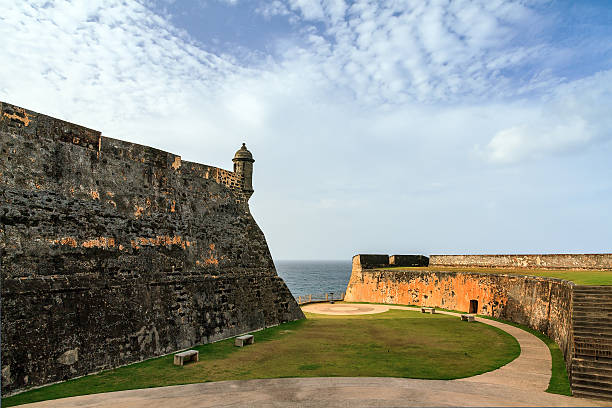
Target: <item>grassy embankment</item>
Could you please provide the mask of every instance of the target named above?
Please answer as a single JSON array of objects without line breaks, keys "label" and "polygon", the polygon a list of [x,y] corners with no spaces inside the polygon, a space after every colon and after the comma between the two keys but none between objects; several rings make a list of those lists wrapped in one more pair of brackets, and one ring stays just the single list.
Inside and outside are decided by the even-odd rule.
[{"label": "grassy embankment", "polygon": [[452,267],[391,267],[389,268],[381,268],[378,270],[412,270],[417,271],[421,270],[426,271],[469,272],[495,274],[508,274],[534,276],[556,278],[573,282],[578,285],[612,285],[612,271],[598,270],[563,270],[541,269],[500,268]]},{"label": "grassy embankment", "polygon": [[[200,353],[200,362],[180,367],[173,366],[173,355],[166,356],[33,390],[4,399],[2,403],[6,407],[25,403],[85,394],[211,381],[290,377],[358,376],[397,377],[432,379],[454,379],[475,375],[495,369],[511,361],[520,354],[520,347],[515,338],[500,330],[482,323],[462,324],[458,318],[442,315],[424,315],[406,311],[393,310],[382,314],[353,316],[331,316],[307,314],[308,319],[255,332],[256,341],[254,345],[241,348],[233,347],[233,339],[195,347]],[[487,339],[487,347],[482,347],[482,339]]]}]

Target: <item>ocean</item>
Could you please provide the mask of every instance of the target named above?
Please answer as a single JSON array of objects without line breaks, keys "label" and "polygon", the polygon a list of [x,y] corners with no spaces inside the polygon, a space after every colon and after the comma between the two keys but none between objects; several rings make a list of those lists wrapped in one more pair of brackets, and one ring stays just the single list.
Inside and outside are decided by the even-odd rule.
[{"label": "ocean", "polygon": [[282,260],[274,262],[279,276],[283,278],[294,297],[312,294],[322,294],[332,292],[336,293],[345,292],[350,277],[352,265],[352,261],[293,261]]}]

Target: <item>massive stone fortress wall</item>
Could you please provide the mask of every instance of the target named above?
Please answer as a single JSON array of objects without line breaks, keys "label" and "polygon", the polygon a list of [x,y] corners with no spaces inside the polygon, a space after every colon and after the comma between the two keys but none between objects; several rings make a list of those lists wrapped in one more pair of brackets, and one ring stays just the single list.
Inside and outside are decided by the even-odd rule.
[{"label": "massive stone fortress wall", "polygon": [[612,270],[612,254],[534,254],[532,255],[431,255],[429,263],[431,267],[487,267],[510,268],[536,268],[559,269],[583,269]]},{"label": "massive stone fortress wall", "polygon": [[2,269],[2,388],[4,393],[85,374],[304,317],[281,278],[277,276],[264,236],[249,212],[248,200],[252,192],[242,174],[182,160],[179,155],[104,137],[99,132],[0,102],[0,258]]}]

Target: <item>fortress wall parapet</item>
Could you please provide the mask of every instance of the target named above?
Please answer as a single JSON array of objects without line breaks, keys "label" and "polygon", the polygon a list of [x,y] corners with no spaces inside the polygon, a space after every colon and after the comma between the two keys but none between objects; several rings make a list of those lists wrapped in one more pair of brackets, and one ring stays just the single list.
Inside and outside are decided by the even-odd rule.
[{"label": "fortress wall parapet", "polygon": [[69,143],[86,148],[92,151],[100,151],[101,132],[78,125],[44,115],[0,101],[0,131],[9,131],[13,134],[18,135],[26,139],[32,140],[44,138],[59,142]]},{"label": "fortress wall parapet", "polygon": [[430,266],[435,267],[481,267],[504,268],[535,268],[558,269],[581,269],[612,270],[612,254],[526,254],[524,255],[430,255]]},{"label": "fortress wall parapet", "polygon": [[353,268],[368,269],[381,268],[389,266],[389,255],[359,254],[353,257]]},{"label": "fortress wall parapet", "polygon": [[226,186],[236,194],[237,199],[241,202],[246,203],[251,194],[251,182],[244,179],[234,172],[212,166],[184,161],[178,155],[147,146],[102,136],[101,132],[9,104],[0,101],[0,131],[32,142],[39,142],[43,140],[66,143],[84,148],[94,153],[96,160],[108,165],[110,160],[121,162],[131,162],[149,166],[152,171],[143,174],[144,182],[150,181],[153,174],[170,169],[179,174],[185,173],[209,179]]},{"label": "fortress wall parapet", "polygon": [[424,267],[428,266],[429,262],[429,258],[425,256],[421,255],[391,255],[389,258],[389,265],[392,267]]},{"label": "fortress wall parapet", "polygon": [[358,254],[353,257],[353,268],[368,269],[391,267],[423,267],[428,265],[429,261],[428,257],[421,255],[393,255],[369,254]]},{"label": "fortress wall parapet", "polygon": [[0,102],[0,245],[2,316],[2,395],[25,389],[90,373],[304,317],[276,270],[264,236],[249,211],[248,200],[252,191],[245,191],[236,173],[210,166],[182,161],[180,156],[149,147],[108,138],[96,131]]}]

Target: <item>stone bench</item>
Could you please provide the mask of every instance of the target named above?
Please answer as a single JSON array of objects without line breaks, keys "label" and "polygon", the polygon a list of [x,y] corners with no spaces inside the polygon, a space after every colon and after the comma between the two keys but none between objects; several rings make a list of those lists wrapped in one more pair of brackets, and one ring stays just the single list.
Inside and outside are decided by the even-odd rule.
[{"label": "stone bench", "polygon": [[461,316],[461,320],[463,321],[474,322],[475,320],[475,316],[471,314],[462,314]]},{"label": "stone bench", "polygon": [[423,307],[421,309],[421,313],[426,313],[435,314],[435,308]]},{"label": "stone bench", "polygon": [[185,361],[193,361],[198,362],[199,360],[199,352],[195,350],[188,350],[175,354],[174,357],[174,365],[181,366],[183,366]]},{"label": "stone bench", "polygon": [[236,337],[235,342],[235,346],[240,347],[244,347],[242,346],[247,345],[254,344],[254,336],[252,335],[242,335],[244,336],[240,336]]}]

